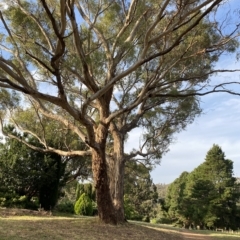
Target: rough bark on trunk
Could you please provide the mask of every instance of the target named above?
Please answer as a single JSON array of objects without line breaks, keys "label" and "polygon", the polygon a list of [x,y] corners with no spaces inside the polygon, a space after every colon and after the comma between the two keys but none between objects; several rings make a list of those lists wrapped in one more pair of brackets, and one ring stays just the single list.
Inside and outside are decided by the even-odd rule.
[{"label": "rough bark on trunk", "polygon": [[115,215],[115,211],[112,202],[110,194],[109,183],[109,181],[107,173],[107,166],[104,152],[99,153],[95,151],[94,150],[92,158],[92,163],[93,175],[95,183],[96,195],[97,200],[98,212],[99,217],[102,221],[106,223],[117,224],[117,221]]},{"label": "rough bark on trunk", "polygon": [[98,139],[97,139],[100,149],[92,149],[93,152],[92,157],[92,166],[93,174],[95,185],[97,202],[99,218],[105,223],[116,224],[123,223],[125,220],[124,214],[123,197],[123,181],[124,167],[123,162],[119,156],[122,154],[121,149],[118,144],[114,148],[114,156],[107,163],[106,152],[105,154],[106,144],[106,135],[104,135],[104,129],[99,129],[97,133]]},{"label": "rough bark on trunk", "polygon": [[111,197],[116,214],[118,222],[123,222],[125,221],[124,208],[124,157],[123,142],[123,138],[121,134],[116,132],[113,132],[114,145],[113,148],[113,155],[112,157],[108,159],[108,174],[110,182],[109,187],[110,185],[110,191]]}]

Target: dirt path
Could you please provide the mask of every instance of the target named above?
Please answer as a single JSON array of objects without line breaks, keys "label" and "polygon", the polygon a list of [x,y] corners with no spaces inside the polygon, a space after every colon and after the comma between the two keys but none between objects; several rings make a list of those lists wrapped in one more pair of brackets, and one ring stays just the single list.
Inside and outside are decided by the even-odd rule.
[{"label": "dirt path", "polygon": [[198,234],[186,232],[181,232],[182,236],[183,234],[184,239],[189,240],[213,240],[214,238],[201,234]]},{"label": "dirt path", "polygon": [[144,225],[143,226],[154,229],[160,231],[169,233],[170,232],[178,234],[182,236],[184,240],[216,240],[216,238],[208,236],[205,235],[207,234],[193,233],[187,230],[182,229],[179,231],[167,229],[161,228],[157,228],[151,227]]}]

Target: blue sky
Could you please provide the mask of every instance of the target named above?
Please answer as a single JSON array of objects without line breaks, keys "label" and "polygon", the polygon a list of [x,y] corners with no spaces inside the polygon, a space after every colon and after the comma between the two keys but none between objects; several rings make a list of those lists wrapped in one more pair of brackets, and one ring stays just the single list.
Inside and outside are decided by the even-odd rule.
[{"label": "blue sky", "polygon": [[[195,119],[194,123],[188,126],[186,130],[176,135],[175,143],[170,146],[170,151],[162,158],[160,167],[159,165],[153,170],[151,175],[153,179],[154,183],[170,183],[176,179],[184,171],[191,171],[204,161],[206,154],[213,144],[218,144],[225,153],[226,158],[232,160],[234,165],[234,177],[240,177],[240,96],[236,96],[222,93],[223,94],[213,94],[201,98],[201,105],[204,113],[199,117]],[[225,13],[231,10],[231,23],[240,23],[240,0],[230,0],[228,3],[228,9],[225,4]],[[221,59],[221,60],[217,65],[218,68],[226,68],[233,69],[240,68],[240,62],[236,60],[235,56],[230,56],[228,55]],[[216,82],[231,81],[240,81],[240,72],[235,73],[225,73],[212,77],[212,81]],[[221,16],[218,19],[224,18],[225,14]],[[240,92],[240,89],[233,89]]]},{"label": "blue sky", "polygon": [[240,97],[228,96],[225,94],[218,95],[206,97],[202,99],[202,104],[204,112],[200,117],[196,119],[194,123],[188,126],[187,130],[177,135],[175,142],[170,147],[170,151],[162,158],[161,165],[156,167],[153,171],[151,175],[155,183],[170,183],[176,179],[183,171],[191,171],[204,161],[207,151],[211,148],[213,144],[218,144],[225,153],[227,159],[231,159],[234,164],[234,173],[236,177],[240,177]]},{"label": "blue sky", "polygon": [[[214,144],[218,144],[225,153],[226,158],[232,160],[234,165],[234,177],[240,177],[240,96],[231,95],[224,93],[206,95],[201,98],[201,105],[203,112],[201,116],[195,119],[194,123],[188,126],[185,131],[175,135],[174,143],[170,144],[170,151],[161,158],[161,164],[157,166],[151,173],[154,183],[171,183],[184,171],[190,172],[203,162],[208,151]],[[228,23],[230,29],[235,24],[240,22],[240,0],[231,0],[221,9],[222,15],[217,17],[220,20],[225,19],[226,15],[229,11],[231,17]],[[237,61],[235,55],[226,55],[218,63],[216,68],[235,69],[240,69],[240,62]],[[229,81],[240,81],[240,72],[234,73],[222,73],[211,78],[212,82],[217,83]],[[135,144],[139,136],[139,130],[136,130],[130,133],[130,137],[126,149]],[[232,89],[240,92],[240,88],[236,88]]]},{"label": "blue sky", "polygon": [[[234,165],[234,177],[240,177],[240,97],[223,93],[220,94],[213,94],[201,98],[201,105],[203,109],[203,112],[201,116],[195,119],[194,123],[188,126],[185,131],[175,135],[174,143],[170,144],[170,151],[164,155],[161,160],[161,164],[157,166],[151,173],[154,183],[171,183],[184,171],[190,172],[203,162],[208,151],[214,144],[218,144],[225,153],[226,158],[232,160]],[[137,129],[130,133],[129,140],[126,146],[127,149],[138,143],[139,135],[140,131]],[[229,74],[229,78],[238,78],[239,80],[240,73],[233,74]],[[220,79],[223,78],[219,76]]]},{"label": "blue sky", "polygon": [[[240,96],[232,95],[225,93],[215,93],[201,98],[201,105],[203,112],[201,116],[195,119],[194,123],[188,126],[185,131],[175,135],[175,142],[170,147],[170,151],[162,158],[160,167],[159,165],[153,170],[151,175],[153,179],[154,183],[170,183],[176,179],[183,171],[191,171],[203,162],[208,151],[214,144],[218,144],[225,153],[226,158],[232,160],[234,165],[234,177],[240,177]],[[222,73],[211,78],[212,82],[235,81],[240,81],[240,72],[234,73]],[[216,66],[231,69],[240,68],[240,64],[233,55],[223,58]],[[240,88],[236,88],[232,90],[240,92]]]}]

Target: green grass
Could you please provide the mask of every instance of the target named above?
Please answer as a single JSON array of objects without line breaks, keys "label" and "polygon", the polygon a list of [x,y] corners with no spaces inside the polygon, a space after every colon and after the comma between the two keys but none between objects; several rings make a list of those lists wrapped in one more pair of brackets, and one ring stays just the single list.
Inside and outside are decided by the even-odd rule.
[{"label": "green grass", "polygon": [[189,231],[167,225],[154,224],[131,221],[128,223],[116,226],[101,223],[97,217],[81,217],[69,215],[59,216],[32,216],[33,213],[14,209],[15,210],[0,209],[0,240],[18,240],[22,239],[27,240],[63,240],[67,239],[75,240],[79,239],[84,240],[124,240],[128,239],[135,240],[190,240],[216,240],[221,239],[225,240],[236,239],[240,239],[240,235],[236,236],[223,233],[206,231]]},{"label": "green grass", "polygon": [[160,229],[161,231],[165,230],[169,232],[184,233],[188,233],[204,235],[212,238],[213,239],[223,239],[227,240],[234,239],[240,239],[240,233],[236,233],[218,232],[206,230],[189,230],[183,229],[169,225],[163,224],[154,224],[132,221],[135,225],[136,224],[143,226],[150,227],[156,229]]},{"label": "green grass", "polygon": [[171,233],[161,232],[157,230],[146,228],[146,227],[130,223],[117,226],[103,224],[96,218],[83,218],[51,217],[14,216],[16,217],[0,218],[0,240],[17,240],[22,239],[41,240],[48,239],[55,240],[72,239],[70,240],[78,239],[101,240],[105,239],[118,240],[131,239],[135,240],[144,239],[155,240],[153,239],[178,240],[184,239],[180,235]]}]

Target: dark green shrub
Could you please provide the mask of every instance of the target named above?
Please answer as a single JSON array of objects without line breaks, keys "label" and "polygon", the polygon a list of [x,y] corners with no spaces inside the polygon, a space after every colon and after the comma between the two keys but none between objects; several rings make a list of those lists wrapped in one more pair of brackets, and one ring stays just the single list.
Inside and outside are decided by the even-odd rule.
[{"label": "dark green shrub", "polygon": [[84,192],[80,197],[75,204],[74,209],[75,213],[81,215],[92,216],[93,214],[93,208],[92,201]]},{"label": "dark green shrub", "polygon": [[57,206],[55,208],[56,211],[64,213],[68,213],[73,214],[74,212],[74,205],[73,203],[69,201],[67,201],[57,204]]},{"label": "dark green shrub", "polygon": [[124,208],[125,218],[131,220],[134,214],[134,209],[131,204],[129,199],[125,196],[124,197]]},{"label": "dark green shrub", "polygon": [[93,210],[93,214],[91,215],[96,216],[98,215],[98,211],[97,204],[95,201],[92,201]]},{"label": "dark green shrub", "polygon": [[150,217],[148,216],[144,216],[142,219],[143,222],[150,222]]},{"label": "dark green shrub", "polygon": [[152,223],[157,224],[172,224],[172,220],[166,217],[158,217],[160,218],[155,218],[152,220],[151,221]]},{"label": "dark green shrub", "polygon": [[6,193],[4,194],[0,193],[0,207],[15,208],[19,208],[28,209],[37,210],[39,206],[38,200],[33,198],[29,199],[24,195],[25,196],[20,196],[15,193]]}]

